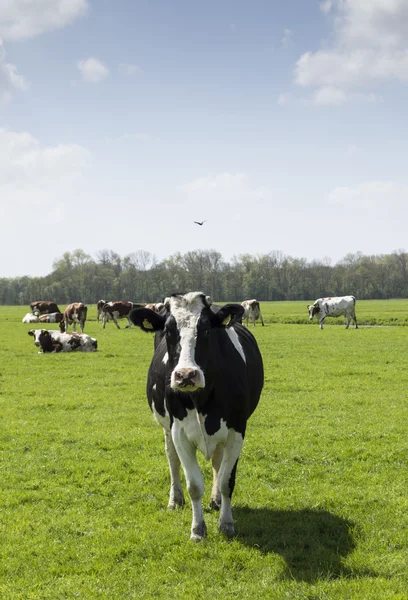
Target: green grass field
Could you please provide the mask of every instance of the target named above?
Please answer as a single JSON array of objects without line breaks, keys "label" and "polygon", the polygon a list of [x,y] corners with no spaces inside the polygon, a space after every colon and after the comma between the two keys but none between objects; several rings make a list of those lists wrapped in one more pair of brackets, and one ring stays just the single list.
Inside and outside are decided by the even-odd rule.
[{"label": "green grass field", "polygon": [[[40,355],[26,331],[37,326],[20,323],[28,307],[0,307],[1,497],[0,540],[0,599],[169,599],[248,598],[320,600],[399,600],[408,599],[408,329],[404,327],[363,327],[346,329],[327,318],[324,331],[307,321],[306,302],[262,303],[261,307],[268,326],[253,329],[264,359],[266,379],[259,407],[249,422],[244,447],[239,464],[233,506],[237,536],[230,542],[217,533],[218,514],[205,511],[209,537],[198,545],[189,541],[191,510],[189,500],[183,511],[167,512],[169,478],[161,428],[154,422],[145,397],[145,381],[153,349],[153,338],[135,329],[117,331],[112,322],[104,329],[95,320],[95,307],[89,307],[86,331],[98,339],[98,353]],[[404,324],[408,310],[408,301],[357,302],[357,316],[361,324],[365,319]],[[205,505],[210,500],[211,466],[200,460],[206,479]],[[309,324],[270,324],[297,315]]]}]

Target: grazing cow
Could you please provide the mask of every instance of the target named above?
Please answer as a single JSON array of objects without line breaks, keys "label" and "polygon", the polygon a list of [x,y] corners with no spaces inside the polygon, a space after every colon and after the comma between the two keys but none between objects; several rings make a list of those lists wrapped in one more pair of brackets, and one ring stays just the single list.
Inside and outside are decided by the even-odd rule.
[{"label": "grazing cow", "polygon": [[214,509],[220,509],[219,530],[229,537],[235,534],[231,508],[231,499],[234,487],[237,464],[243,443],[247,421],[257,406],[263,385],[263,362],[256,341],[251,333],[240,324],[244,308],[238,304],[227,304],[222,307],[211,306],[211,299],[199,291],[185,294],[175,294],[166,301],[166,312],[157,313],[146,308],[134,309],[130,315],[132,322],[146,332],[156,332],[154,355],[148,372],[147,387],[148,402],[158,423],[164,428],[166,451],[170,469],[171,485],[168,507],[175,508],[185,503],[180,480],[180,462],[184,471],[187,487],[192,503],[191,540],[201,540],[206,534],[202,503],[204,480],[197,462],[196,449],[200,450],[206,459],[212,461],[213,481],[210,506]]},{"label": "grazing cow", "polygon": [[68,328],[69,324],[72,324],[72,328],[75,333],[76,331],[76,326],[77,322],[80,326],[82,334],[83,333],[86,319],[87,315],[87,307],[82,303],[78,302],[69,304],[65,310],[63,318],[60,323],[60,328],[61,332],[68,332]]},{"label": "grazing cow", "polygon": [[356,329],[358,328],[355,309],[356,300],[354,296],[344,296],[342,297],[336,297],[320,298],[315,301],[313,305],[307,305],[309,313],[309,319],[312,320],[315,315],[319,318],[320,329],[323,329],[323,321],[327,316],[336,317],[343,315],[345,316],[347,321],[346,326],[346,330],[349,326],[351,318],[354,321]]},{"label": "grazing cow", "polygon": [[23,323],[36,323],[40,321],[40,318],[36,315],[32,313],[28,313],[23,317],[22,322]]},{"label": "grazing cow", "polygon": [[63,319],[64,315],[61,313],[57,312],[49,314],[45,315],[41,315],[38,320],[42,323],[60,323]]},{"label": "grazing cow", "polygon": [[120,327],[117,320],[121,318],[128,318],[128,324],[125,328],[132,327],[132,322],[129,317],[130,312],[135,308],[140,307],[144,307],[144,304],[138,304],[128,301],[112,301],[104,304],[102,308],[103,313],[102,318],[103,328],[105,328],[107,322],[111,319],[113,320],[117,328],[120,329]]},{"label": "grazing cow", "polygon": [[48,314],[56,312],[60,312],[58,307],[55,302],[49,301],[35,301],[30,304],[31,309],[33,314],[37,313],[38,315],[43,314]]},{"label": "grazing cow", "polygon": [[254,327],[258,318],[261,320],[262,326],[264,326],[264,321],[260,309],[260,303],[255,299],[250,300],[246,300],[241,303],[244,309],[243,320],[246,320],[246,326],[248,327],[249,318],[253,323]]},{"label": "grazing cow", "polygon": [[105,304],[106,304],[106,300],[105,300],[102,299],[97,302],[97,321],[98,323],[103,316],[103,312],[102,309]]},{"label": "grazing cow", "polygon": [[57,330],[33,329],[28,332],[29,335],[34,337],[34,343],[37,347],[41,347],[40,353],[63,352],[80,351],[84,352],[97,351],[97,340],[85,334],[71,333],[73,334],[63,333]]}]

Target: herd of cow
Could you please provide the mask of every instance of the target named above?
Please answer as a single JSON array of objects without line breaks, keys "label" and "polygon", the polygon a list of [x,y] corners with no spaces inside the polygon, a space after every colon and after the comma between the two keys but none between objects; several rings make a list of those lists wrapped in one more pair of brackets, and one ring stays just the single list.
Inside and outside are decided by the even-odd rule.
[{"label": "herd of cow", "polygon": [[[237,465],[243,444],[247,422],[258,404],[264,381],[263,360],[255,338],[242,321],[252,319],[254,326],[257,319],[264,325],[258,301],[254,300],[215,306],[209,297],[198,291],[185,294],[174,294],[158,304],[141,305],[130,302],[98,302],[97,320],[102,320],[104,328],[110,318],[119,329],[117,318],[128,318],[128,326],[134,325],[149,333],[154,333],[154,352],[147,378],[147,394],[149,405],[157,422],[163,427],[165,435],[165,449],[168,461],[171,481],[168,508],[173,509],[185,505],[180,476],[182,466],[192,507],[191,540],[199,541],[207,534],[203,508],[204,479],[197,461],[197,448],[213,465],[213,482],[210,503],[211,509],[220,511],[218,530],[229,538],[235,534],[231,505]],[[42,352],[79,351],[97,350],[97,340],[83,333],[87,311],[82,303],[70,304],[62,314],[54,302],[33,302],[31,315],[43,322],[59,322],[61,331],[41,329],[28,331]],[[347,328],[352,318],[357,329],[354,296],[337,298],[320,298],[308,307],[309,317],[319,316],[320,328],[326,316],[346,315]],[[66,333],[71,322],[74,330],[78,322],[82,333]]]}]

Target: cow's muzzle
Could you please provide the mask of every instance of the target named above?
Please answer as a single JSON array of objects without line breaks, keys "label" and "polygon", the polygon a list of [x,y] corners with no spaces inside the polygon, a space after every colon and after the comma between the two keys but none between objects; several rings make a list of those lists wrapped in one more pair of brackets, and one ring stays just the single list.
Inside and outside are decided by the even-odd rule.
[{"label": "cow's muzzle", "polygon": [[173,371],[171,386],[174,390],[175,389],[182,391],[193,391],[199,388],[204,387],[204,379],[202,373],[198,369],[190,368],[180,368]]}]

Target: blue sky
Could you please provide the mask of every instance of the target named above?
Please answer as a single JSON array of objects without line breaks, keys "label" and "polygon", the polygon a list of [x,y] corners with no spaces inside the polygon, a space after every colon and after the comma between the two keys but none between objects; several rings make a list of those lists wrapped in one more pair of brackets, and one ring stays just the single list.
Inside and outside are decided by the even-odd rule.
[{"label": "blue sky", "polygon": [[[268,0],[213,0],[205,2],[177,0],[0,0],[0,189],[1,249],[0,277],[47,275],[55,258],[80,247],[92,256],[104,248],[124,255],[143,249],[162,259],[174,253],[198,249],[217,249],[226,260],[243,253],[262,254],[274,251],[309,260],[330,258],[333,265],[348,253],[381,254],[407,248],[408,178],[405,164],[408,148],[407,107],[408,55],[405,37],[408,24],[408,0],[288,0],[279,3]],[[200,229],[193,220],[208,220]]]}]

